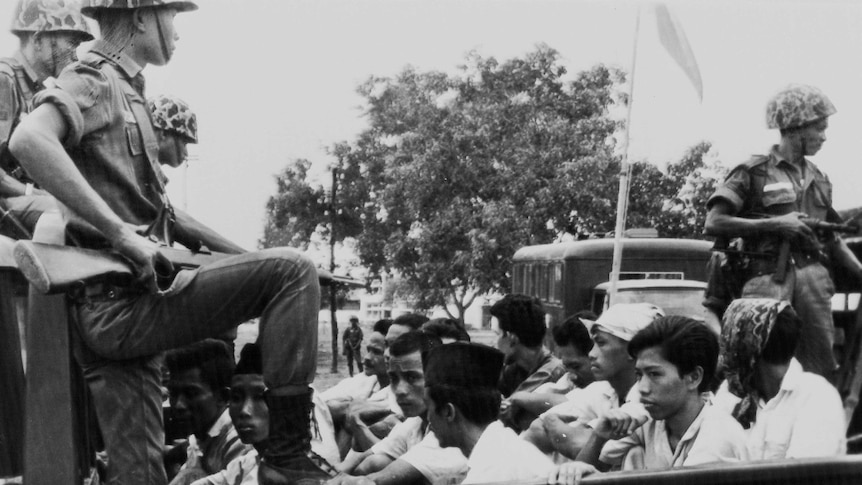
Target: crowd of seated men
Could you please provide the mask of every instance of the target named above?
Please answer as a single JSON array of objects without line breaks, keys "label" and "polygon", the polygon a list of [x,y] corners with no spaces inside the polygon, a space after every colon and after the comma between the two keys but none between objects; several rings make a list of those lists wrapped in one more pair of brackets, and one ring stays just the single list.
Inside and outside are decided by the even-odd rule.
[{"label": "crowd of seated men", "polygon": [[[836,456],[846,453],[844,413],[838,391],[822,377],[805,371],[794,357],[802,323],[789,303],[770,299],[738,299],[726,311],[720,336],[701,322],[685,316],[665,316],[661,308],[646,302],[614,305],[597,318],[591,313],[579,313],[552,327],[555,356],[545,347],[545,314],[538,299],[508,294],[491,308],[497,348],[472,342],[460,321],[409,314],[374,324],[367,346],[364,371],[316,394],[313,450],[332,465],[330,484],[479,483],[546,480],[550,483],[577,483],[587,475],[619,470],[656,470],[770,459]],[[185,424],[190,438],[170,448],[172,484],[255,484],[259,452],[266,446],[267,412],[258,346],[246,344],[236,367],[224,342],[209,340],[167,353],[168,387],[174,419]]]}]

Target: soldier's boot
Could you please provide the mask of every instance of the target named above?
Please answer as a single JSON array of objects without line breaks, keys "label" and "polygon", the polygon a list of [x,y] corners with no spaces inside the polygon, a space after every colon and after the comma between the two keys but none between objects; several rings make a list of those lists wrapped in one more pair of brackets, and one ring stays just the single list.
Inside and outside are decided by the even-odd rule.
[{"label": "soldier's boot", "polygon": [[313,405],[311,399],[311,388],[305,393],[288,396],[274,396],[270,394],[266,396],[270,422],[269,426],[270,434],[259,467],[258,478],[260,485],[315,485],[324,483],[335,474],[334,468],[322,458],[310,450]]}]

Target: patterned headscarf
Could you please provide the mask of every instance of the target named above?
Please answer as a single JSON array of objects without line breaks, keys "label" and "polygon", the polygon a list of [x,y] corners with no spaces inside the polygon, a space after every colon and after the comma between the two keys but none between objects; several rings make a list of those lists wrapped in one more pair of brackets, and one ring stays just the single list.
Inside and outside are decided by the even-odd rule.
[{"label": "patterned headscarf", "polygon": [[777,319],[778,314],[791,304],[786,301],[764,298],[745,298],[734,300],[728,307],[723,317],[722,333],[720,343],[719,370],[724,376],[732,393],[742,399],[733,412],[733,416],[747,429],[754,419],[759,397],[754,387],[755,364],[762,352]]}]

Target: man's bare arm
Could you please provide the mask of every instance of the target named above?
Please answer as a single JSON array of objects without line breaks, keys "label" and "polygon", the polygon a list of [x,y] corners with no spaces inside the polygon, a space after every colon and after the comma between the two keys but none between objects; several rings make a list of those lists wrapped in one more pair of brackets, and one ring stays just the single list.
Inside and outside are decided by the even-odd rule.
[{"label": "man's bare arm", "polygon": [[513,406],[523,409],[532,414],[537,416],[547,411],[557,405],[567,401],[565,394],[553,393],[540,393],[519,391],[512,394],[509,399]]},{"label": "man's bare arm", "polygon": [[154,291],[157,287],[155,277],[157,266],[163,274],[171,269],[171,263],[157,251],[157,247],[137,234],[124,223],[90,185],[80,172],[61,144],[67,132],[66,122],[57,108],[50,104],[42,104],[24,119],[12,135],[9,146],[11,152],[33,178],[47,191],[99,230],[118,251],[134,263],[142,282]]},{"label": "man's bare arm", "polygon": [[742,218],[735,215],[732,206],[724,200],[717,200],[707,214],[705,225],[705,234],[713,236],[738,237],[767,233],[782,235],[786,237],[802,236],[812,238],[814,237],[813,231],[801,220],[806,214],[795,212],[781,216],[757,219]]}]

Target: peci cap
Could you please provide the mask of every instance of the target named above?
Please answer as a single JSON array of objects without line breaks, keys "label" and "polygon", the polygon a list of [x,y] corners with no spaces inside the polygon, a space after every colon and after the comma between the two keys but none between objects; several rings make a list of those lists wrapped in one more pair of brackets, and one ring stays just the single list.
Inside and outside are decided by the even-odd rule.
[{"label": "peci cap", "polygon": [[504,355],[497,349],[481,344],[465,342],[454,342],[432,349],[428,356],[424,372],[425,386],[448,386],[468,389],[479,388],[496,388],[502,370]]},{"label": "peci cap", "polygon": [[663,310],[654,304],[646,303],[622,303],[611,306],[595,321],[580,319],[592,334],[594,327],[600,327],[600,329],[625,341],[630,341],[641,330],[653,322],[656,318],[664,316]]}]

